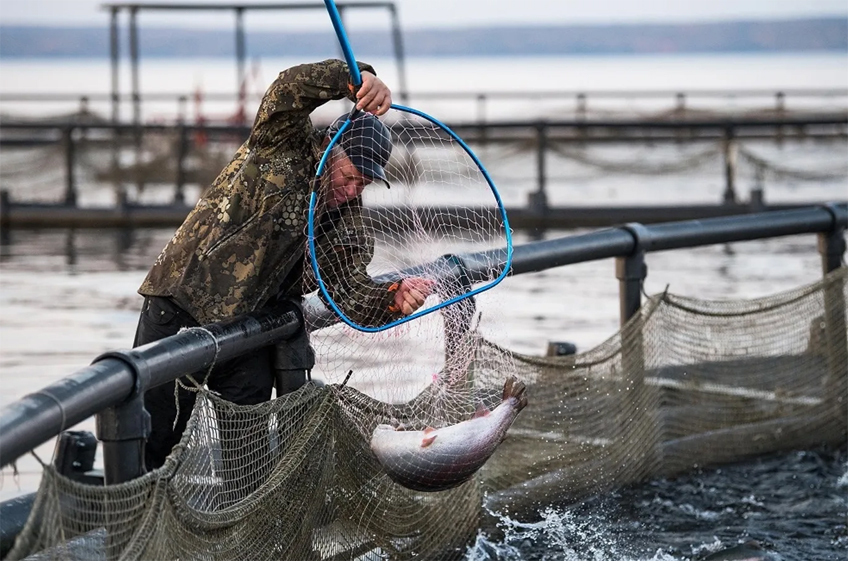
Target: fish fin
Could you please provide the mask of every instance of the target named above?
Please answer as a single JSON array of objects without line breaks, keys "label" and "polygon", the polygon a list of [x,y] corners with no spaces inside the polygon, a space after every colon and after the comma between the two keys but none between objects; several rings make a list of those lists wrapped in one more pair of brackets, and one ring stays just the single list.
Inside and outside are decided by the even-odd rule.
[{"label": "fish fin", "polygon": [[488,416],[490,412],[481,401],[478,405],[476,410],[472,418],[478,418]]},{"label": "fish fin", "polygon": [[504,384],[503,397],[502,395],[504,401],[512,398],[516,399],[517,410],[520,411],[527,405],[526,388],[525,384],[514,377],[509,377]]},{"label": "fish fin", "polygon": [[423,431],[424,434],[428,434],[435,431],[436,429],[430,426],[427,426]]},{"label": "fish fin", "polygon": [[421,448],[427,447],[432,444],[438,435],[434,434],[431,436],[425,436],[422,440]]}]

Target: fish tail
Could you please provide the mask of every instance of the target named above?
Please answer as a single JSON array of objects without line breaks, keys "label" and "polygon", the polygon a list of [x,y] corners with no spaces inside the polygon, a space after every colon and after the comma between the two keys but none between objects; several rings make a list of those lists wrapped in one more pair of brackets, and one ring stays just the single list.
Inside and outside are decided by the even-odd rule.
[{"label": "fish tail", "polygon": [[521,411],[528,403],[527,397],[525,392],[526,388],[525,384],[511,375],[506,381],[504,385],[503,396],[504,401],[514,397],[517,401],[517,411]]}]

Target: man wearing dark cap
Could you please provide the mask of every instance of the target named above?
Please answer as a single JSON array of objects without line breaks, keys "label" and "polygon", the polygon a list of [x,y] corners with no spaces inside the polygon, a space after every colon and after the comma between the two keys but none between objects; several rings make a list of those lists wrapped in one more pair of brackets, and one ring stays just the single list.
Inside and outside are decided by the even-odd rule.
[{"label": "man wearing dark cap", "polygon": [[[134,346],[171,336],[183,328],[213,323],[300,297],[315,289],[305,277],[309,199],[321,155],[347,117],[341,117],[327,130],[318,130],[311,124],[310,113],[322,104],[347,97],[362,111],[332,150],[317,188],[321,194],[316,215],[316,242],[322,275],[334,301],[354,303],[346,307],[347,316],[361,325],[381,325],[418,310],[433,287],[428,280],[411,278],[395,284],[372,281],[365,270],[373,255],[373,240],[362,236],[361,195],[366,185],[376,181],[388,185],[384,168],[392,152],[389,130],[376,118],[390,109],[392,93],[367,64],[359,64],[363,84],[357,89],[350,84],[347,64],[336,59],[293,67],[282,72],[264,95],[250,134],[165,247],[138,291],[145,297]],[[296,341],[269,347],[217,366],[206,380],[209,388],[231,402],[244,405],[268,401],[277,378],[278,392],[296,388],[301,382],[284,379],[292,373],[310,369],[314,361],[304,332]],[[197,394],[180,389],[178,419],[172,383],[147,390],[144,403],[151,415],[152,433],[146,446],[147,469],[159,468],[185,428]]]}]

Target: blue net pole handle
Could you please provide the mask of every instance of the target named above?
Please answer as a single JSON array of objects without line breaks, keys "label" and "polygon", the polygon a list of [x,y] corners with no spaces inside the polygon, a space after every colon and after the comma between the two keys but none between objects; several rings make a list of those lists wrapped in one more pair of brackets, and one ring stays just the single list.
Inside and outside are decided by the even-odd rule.
[{"label": "blue net pole handle", "polygon": [[348,38],[341,20],[340,14],[335,4],[334,0],[324,0],[325,5],[329,14],[338,39],[348,65],[352,83],[355,87],[361,85],[362,81],[361,75]]}]

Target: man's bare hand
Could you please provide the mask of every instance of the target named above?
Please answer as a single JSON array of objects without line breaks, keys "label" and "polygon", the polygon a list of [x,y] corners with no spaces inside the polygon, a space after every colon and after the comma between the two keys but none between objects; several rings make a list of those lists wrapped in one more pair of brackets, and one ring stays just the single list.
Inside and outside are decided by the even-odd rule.
[{"label": "man's bare hand", "polygon": [[410,315],[423,305],[426,299],[431,293],[435,284],[433,280],[416,277],[404,278],[395,294],[394,305],[398,309],[405,315]]},{"label": "man's bare hand", "polygon": [[375,75],[369,72],[361,72],[362,84],[356,95],[357,99],[356,108],[363,111],[379,116],[385,114],[389,109],[392,102],[391,91],[382,80]]}]

